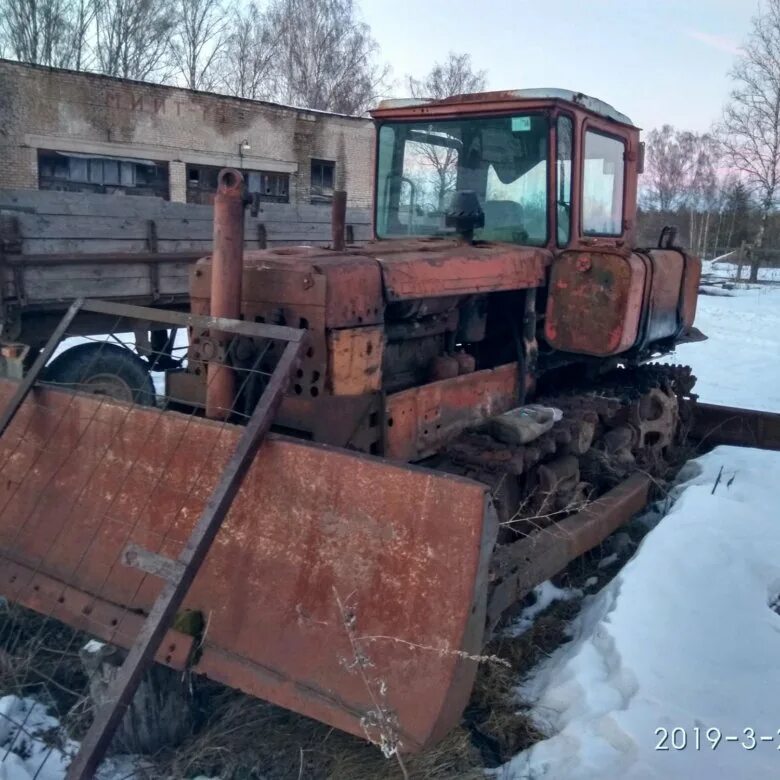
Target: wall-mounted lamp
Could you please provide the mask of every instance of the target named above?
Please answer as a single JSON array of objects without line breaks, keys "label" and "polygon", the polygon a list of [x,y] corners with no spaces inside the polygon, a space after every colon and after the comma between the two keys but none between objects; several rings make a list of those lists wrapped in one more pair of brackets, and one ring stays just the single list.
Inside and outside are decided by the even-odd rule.
[{"label": "wall-mounted lamp", "polygon": [[251,151],[251,145],[247,139],[243,139],[239,144],[239,154],[240,156]]}]

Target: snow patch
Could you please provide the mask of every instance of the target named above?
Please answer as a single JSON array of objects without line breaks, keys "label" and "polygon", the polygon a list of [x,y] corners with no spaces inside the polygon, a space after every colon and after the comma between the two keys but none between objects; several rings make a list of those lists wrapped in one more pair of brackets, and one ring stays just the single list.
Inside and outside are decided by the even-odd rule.
[{"label": "snow patch", "polygon": [[532,592],[535,597],[535,601],[521,612],[520,616],[505,629],[505,635],[511,637],[518,637],[525,633],[533,624],[537,616],[557,601],[566,601],[582,597],[583,593],[580,589],[572,588],[559,588],[548,580],[535,587]]},{"label": "snow patch", "polygon": [[[778,745],[777,691],[780,687],[780,617],[775,610],[780,599],[780,452],[720,446],[689,467],[671,511],[644,539],[635,556],[600,593],[586,598],[581,614],[572,624],[573,641],[557,650],[519,690],[525,700],[534,702],[532,714],[550,737],[520,754],[495,774],[502,780],[537,778],[568,780],[679,778],[777,777]],[[687,748],[658,750],[659,730],[685,729]],[[745,728],[773,739],[748,750],[737,742],[724,740],[728,734],[750,744]],[[704,735],[710,727],[719,729],[724,738],[714,750]],[[729,487],[725,474],[740,474]],[[695,749],[695,728],[699,729],[700,749]],[[722,468],[721,480],[712,492]]]},{"label": "snow patch", "polygon": [[[59,721],[48,714],[46,707],[33,699],[7,695],[0,698],[0,780],[64,780],[68,766],[79,747],[79,743],[67,737]],[[136,776],[137,759],[131,756],[118,756],[105,761],[96,775],[96,780],[133,780]]]},{"label": "snow patch", "polygon": [[[660,361],[689,364],[698,380],[694,390],[703,402],[770,411],[780,411],[780,286],[732,290],[732,297],[699,296],[695,324],[709,339],[703,342],[678,345],[672,355],[663,357]],[[780,269],[766,269],[776,271],[780,282]]]}]

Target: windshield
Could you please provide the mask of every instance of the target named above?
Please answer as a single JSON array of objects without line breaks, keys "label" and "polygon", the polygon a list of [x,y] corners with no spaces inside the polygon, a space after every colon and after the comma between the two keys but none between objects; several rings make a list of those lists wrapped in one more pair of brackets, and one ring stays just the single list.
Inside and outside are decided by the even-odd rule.
[{"label": "windshield", "polygon": [[388,123],[381,126],[379,134],[377,169],[377,234],[381,237],[441,235],[454,234],[455,230],[445,225],[445,215],[454,193],[462,189],[475,191],[485,216],[485,227],[474,232],[475,239],[511,242],[528,245],[544,245],[547,240],[547,167],[548,119],[539,113],[505,117],[476,118],[414,123]]}]

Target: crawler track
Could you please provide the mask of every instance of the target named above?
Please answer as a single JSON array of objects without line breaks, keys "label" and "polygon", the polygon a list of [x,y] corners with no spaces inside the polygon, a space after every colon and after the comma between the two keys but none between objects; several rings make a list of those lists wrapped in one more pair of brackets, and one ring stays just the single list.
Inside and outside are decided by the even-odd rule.
[{"label": "crawler track", "polygon": [[691,393],[695,380],[688,366],[649,365],[612,371],[587,389],[574,386],[561,393],[539,397],[535,403],[559,409],[563,416],[552,428],[527,444],[509,444],[482,430],[465,432],[448,447],[438,467],[490,484],[499,519],[498,541],[491,566],[487,637],[506,611],[531,588],[603,538],[646,504],[651,481],[665,478],[680,459],[679,452],[689,429],[697,396]]}]

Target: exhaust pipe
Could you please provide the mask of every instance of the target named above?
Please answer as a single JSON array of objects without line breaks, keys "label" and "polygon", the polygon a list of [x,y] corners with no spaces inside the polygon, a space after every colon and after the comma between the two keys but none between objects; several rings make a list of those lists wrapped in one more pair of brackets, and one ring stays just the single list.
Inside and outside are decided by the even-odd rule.
[{"label": "exhaust pipe", "polygon": [[[238,170],[227,168],[219,172],[217,190],[214,201],[214,224],[211,272],[211,291],[210,316],[239,319],[241,311],[244,229],[244,196],[243,177]],[[213,419],[226,419],[230,416],[235,399],[236,388],[235,373],[229,365],[213,361],[207,364],[206,416]],[[223,348],[221,352],[227,358],[226,352],[232,337],[218,330],[210,335]]]}]

